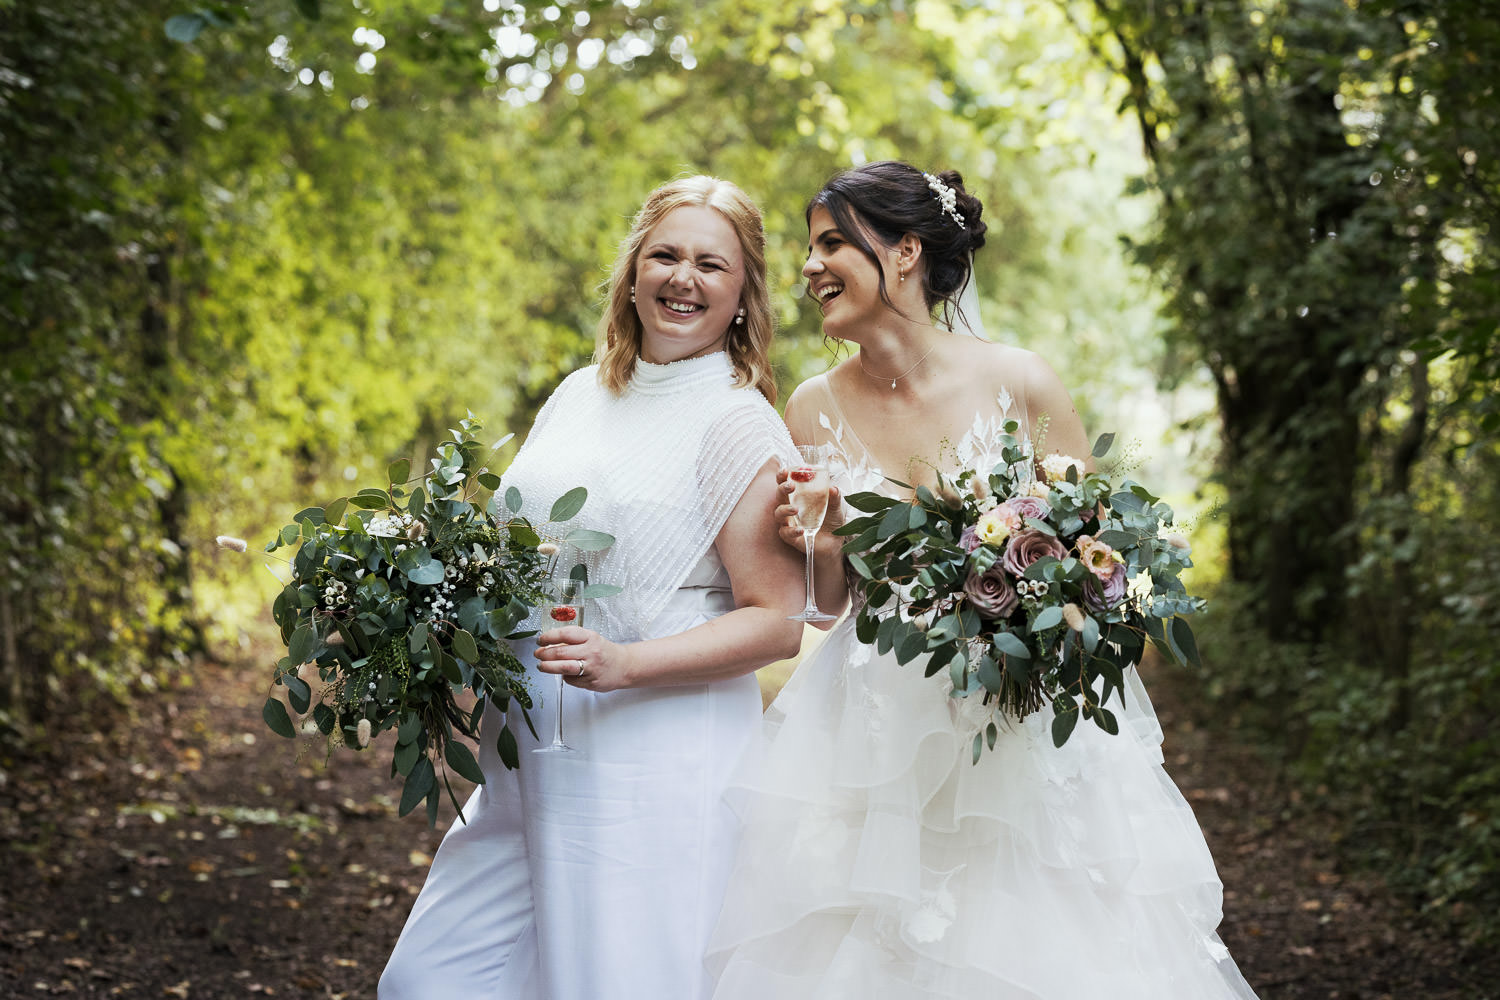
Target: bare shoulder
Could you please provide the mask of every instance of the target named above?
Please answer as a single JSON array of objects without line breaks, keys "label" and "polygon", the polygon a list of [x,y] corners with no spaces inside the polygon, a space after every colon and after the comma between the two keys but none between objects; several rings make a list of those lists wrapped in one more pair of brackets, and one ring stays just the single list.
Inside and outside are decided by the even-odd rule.
[{"label": "bare shoulder", "polygon": [[995,392],[1006,389],[1030,402],[1033,395],[1039,392],[1049,395],[1063,386],[1061,381],[1049,363],[1038,353],[1014,345],[964,338],[958,353],[959,358],[969,372],[981,379]]},{"label": "bare shoulder", "polygon": [[981,342],[973,358],[973,370],[981,373],[995,392],[1005,389],[1021,400],[1029,421],[1034,425],[1040,422],[1045,426],[1046,451],[1060,450],[1070,454],[1086,451],[1084,430],[1075,405],[1063,380],[1049,362],[1038,353],[1011,345]]},{"label": "bare shoulder", "polygon": [[784,419],[794,441],[799,444],[809,443],[815,440],[819,414],[825,409],[825,401],[828,391],[826,384],[826,375],[816,375],[799,384],[788,397],[784,411]]}]

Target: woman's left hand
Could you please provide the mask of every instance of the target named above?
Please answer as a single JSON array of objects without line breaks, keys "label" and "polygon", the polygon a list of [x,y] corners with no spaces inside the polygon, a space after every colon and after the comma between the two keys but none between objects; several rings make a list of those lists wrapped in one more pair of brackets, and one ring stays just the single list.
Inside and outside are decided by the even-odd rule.
[{"label": "woman's left hand", "polygon": [[592,630],[577,626],[567,626],[545,631],[538,635],[537,666],[542,672],[560,675],[569,685],[600,692],[629,687],[629,656],[625,646],[607,640]]}]

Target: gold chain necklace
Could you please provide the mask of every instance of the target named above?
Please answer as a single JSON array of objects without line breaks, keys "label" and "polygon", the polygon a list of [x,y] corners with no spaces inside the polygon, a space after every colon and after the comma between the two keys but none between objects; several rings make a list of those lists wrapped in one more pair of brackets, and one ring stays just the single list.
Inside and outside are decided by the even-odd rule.
[{"label": "gold chain necklace", "polygon": [[[937,345],[935,343],[921,358],[902,373],[890,379],[890,389],[894,390],[897,386],[897,382],[911,373],[934,351]],[[863,362],[863,352],[861,351],[857,356],[861,369],[867,376],[880,381],[886,381],[885,377],[876,375],[868,371]]]}]

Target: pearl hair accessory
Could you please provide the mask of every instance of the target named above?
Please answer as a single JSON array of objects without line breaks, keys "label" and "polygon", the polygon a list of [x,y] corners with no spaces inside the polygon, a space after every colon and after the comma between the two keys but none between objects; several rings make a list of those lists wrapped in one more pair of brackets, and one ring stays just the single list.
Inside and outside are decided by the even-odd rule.
[{"label": "pearl hair accessory", "polygon": [[939,200],[943,212],[948,215],[961,227],[966,227],[964,216],[956,210],[956,192],[936,176],[924,172],[923,176],[928,186]]}]

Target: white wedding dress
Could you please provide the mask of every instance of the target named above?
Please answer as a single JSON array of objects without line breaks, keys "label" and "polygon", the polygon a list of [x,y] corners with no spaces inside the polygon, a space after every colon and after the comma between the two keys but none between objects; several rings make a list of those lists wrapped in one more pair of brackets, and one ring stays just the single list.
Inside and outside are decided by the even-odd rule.
[{"label": "white wedding dress", "polygon": [[[994,749],[972,764],[972,738],[991,716],[977,700],[953,701],[946,671],[931,678],[856,640],[852,612],[801,665],[767,712],[763,732],[729,794],[745,825],[724,908],[708,956],[719,981],[714,1000],[1191,1000],[1251,1000],[1254,996],[1217,936],[1223,890],[1192,810],[1162,767],[1162,734],[1140,679],[1131,671],[1117,737],[1083,723],[1062,749],[1053,747],[1047,711],[1003,728]],[[815,388],[834,459],[832,475],[843,494],[888,486],[845,420],[825,382]],[[1013,401],[1003,392],[996,413],[980,419],[955,449],[959,467],[993,467],[1000,422]]]},{"label": "white wedding dress", "polygon": [[[734,855],[738,824],[722,798],[728,780],[760,721],[759,684],[748,674],[731,680],[600,693],[569,687],[563,697],[564,736],[578,755],[530,753],[537,744],[514,708],[510,722],[522,745],[520,771],[506,771],[494,747],[500,719],[492,706],[485,719],[480,761],[485,778],[445,837],[379,985],[380,1000],[703,1000],[713,988],[702,960]],[[574,526],[611,532],[617,541],[607,552],[587,556],[592,581],[621,584],[622,595],[586,604],[584,623],[617,642],[677,634],[734,609],[729,576],[711,543],[753,476],[768,460],[785,461],[791,447],[785,428],[758,391],[731,388],[732,369],[724,353],[661,366],[639,363],[632,382],[618,398],[598,386],[591,367],[572,374],[549,400],[503,482],[521,490],[531,522],[542,527],[552,502],[573,485],[587,485],[590,495]],[[531,713],[539,734],[550,741],[556,707],[554,679],[535,670],[534,639],[515,643],[540,703]]]}]

